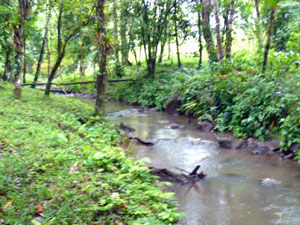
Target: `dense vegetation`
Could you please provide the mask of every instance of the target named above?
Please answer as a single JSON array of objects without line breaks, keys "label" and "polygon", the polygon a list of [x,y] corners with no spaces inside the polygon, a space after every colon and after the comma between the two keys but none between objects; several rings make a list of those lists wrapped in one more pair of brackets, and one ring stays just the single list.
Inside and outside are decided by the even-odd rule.
[{"label": "dense vegetation", "polygon": [[[87,0],[0,0],[0,187],[0,224],[38,223],[69,224],[98,224],[162,224],[175,223],[179,216],[174,210],[174,203],[169,193],[163,193],[155,186],[154,181],[147,168],[129,158],[120,141],[120,136],[105,118],[105,102],[107,97],[161,110],[165,109],[168,99],[176,98],[181,102],[178,111],[202,120],[207,119],[215,121],[219,131],[231,131],[238,137],[254,137],[260,140],[281,139],[281,151],[287,150],[291,145],[298,147],[295,158],[300,161],[300,82],[300,6],[298,0]],[[77,101],[50,96],[52,88],[62,88],[69,91],[92,93],[96,97],[94,110]],[[41,87],[45,93],[28,88]],[[56,84],[76,82],[76,84],[61,86]],[[122,82],[109,83],[109,80],[117,80]]]},{"label": "dense vegetation", "polygon": [[0,155],[1,159],[0,170],[0,201],[1,205],[0,218],[1,224],[119,224],[125,223],[136,224],[172,224],[179,218],[180,214],[174,211],[175,205],[172,193],[164,193],[155,185],[154,180],[147,167],[144,167],[142,161],[133,162],[122,147],[120,137],[113,125],[103,119],[91,116],[93,111],[90,107],[80,101],[57,97],[47,99],[43,98],[40,91],[32,91],[28,89],[24,91],[22,100],[14,100],[11,96],[12,89],[10,85],[4,85],[5,89],[0,89]]},{"label": "dense vegetation", "polygon": [[[259,68],[252,60],[254,56],[246,51],[237,53],[233,55],[233,62],[229,69],[226,64],[217,67],[219,68],[204,67],[200,70],[191,68],[171,69],[167,72],[163,72],[158,78],[146,78],[140,79],[135,82],[113,86],[111,96],[112,98],[148,107],[155,107],[160,110],[164,109],[169,98],[175,95],[181,102],[181,106],[177,110],[188,115],[197,116],[199,121],[207,119],[217,122],[216,129],[223,131],[228,130],[233,131],[236,136],[245,138],[248,137],[254,137],[262,140],[281,139],[281,150],[287,150],[293,143],[300,144],[299,133],[300,135],[300,119],[299,115],[300,111],[299,103],[300,99],[299,86],[299,68],[293,62],[287,66],[288,70],[286,73],[291,75],[281,77],[275,70],[267,74],[262,74],[252,68]],[[270,62],[276,64],[278,60],[282,60],[282,55]],[[164,71],[168,66],[162,65],[160,69]],[[298,150],[296,159],[300,160],[300,153]],[[243,60],[242,66],[239,60]]]}]

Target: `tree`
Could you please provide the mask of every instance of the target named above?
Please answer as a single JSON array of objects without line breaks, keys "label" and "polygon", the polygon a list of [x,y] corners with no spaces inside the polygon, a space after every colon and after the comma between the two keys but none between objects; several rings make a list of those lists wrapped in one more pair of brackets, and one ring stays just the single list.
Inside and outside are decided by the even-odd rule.
[{"label": "tree", "polygon": [[126,65],[131,65],[131,63],[129,60],[129,45],[127,37],[128,35],[128,23],[130,22],[129,7],[129,2],[126,0],[122,0],[121,3],[121,7],[120,24],[120,28],[121,44],[121,48],[122,64],[128,66]]},{"label": "tree", "polygon": [[167,28],[167,20],[171,12],[173,5],[171,0],[153,0],[155,1],[147,0],[142,0],[138,2],[135,5],[138,18],[138,21],[140,29],[140,34],[142,41],[144,49],[146,59],[148,74],[149,76],[153,76],[155,73],[157,58],[158,47],[162,40],[162,36]]},{"label": "tree", "polygon": [[226,36],[225,49],[226,58],[229,59],[231,59],[231,50],[233,38],[232,39],[233,22],[234,18],[235,4],[235,0],[231,0],[228,12],[229,16],[227,17],[228,19],[225,23],[225,32]]},{"label": "tree", "polygon": [[46,17],[45,31],[44,38],[43,39],[41,48],[38,62],[34,79],[33,83],[31,87],[34,88],[35,88],[36,85],[35,84],[38,80],[41,67],[42,61],[43,63],[43,58],[45,50],[46,44],[48,37],[49,24],[51,15],[51,11],[49,6],[49,2],[48,1],[46,8]]},{"label": "tree", "polygon": [[[80,1],[78,2],[69,1],[65,1],[65,2],[61,0],[58,5],[59,10],[57,22],[57,57],[54,65],[48,78],[48,79],[45,91],[45,95],[48,96],[50,95],[51,87],[52,82],[55,77],[56,73],[62,62],[63,58],[64,58],[66,53],[66,49],[71,39],[78,34],[82,26],[86,26],[89,22],[90,20],[89,15],[84,15],[88,18],[84,20],[86,20],[83,24],[82,21],[78,21],[78,18],[83,18],[81,17],[80,17],[73,16],[73,22],[69,14],[73,14],[73,5],[70,4],[76,4],[77,2],[78,6],[84,3]],[[75,28],[69,32],[70,28],[70,24],[75,24]],[[67,8],[65,8],[65,4],[67,5]],[[67,17],[69,20],[65,21]],[[86,10],[81,10],[84,11]],[[65,14],[65,19],[64,17]]]},{"label": "tree", "polygon": [[3,74],[0,74],[0,79],[7,80],[12,80],[13,66],[13,62],[12,64],[14,51],[13,38],[13,34],[10,30],[10,29],[14,15],[14,10],[11,6],[10,0],[6,1],[2,0],[1,2],[0,9],[0,16],[2,20],[0,24],[0,54],[4,56],[4,70]]},{"label": "tree", "polygon": [[176,0],[174,2],[174,21],[175,33],[176,47],[176,51],[178,63],[178,66],[180,69],[181,65],[180,55],[179,48],[179,40],[177,20],[178,20],[177,15],[177,9],[178,1]]},{"label": "tree", "polygon": [[274,6],[271,10],[270,15],[269,24],[269,28],[267,34],[267,40],[264,53],[264,57],[263,61],[262,72],[265,72],[266,70],[268,60],[268,56],[271,43],[272,28],[274,21],[274,16],[275,10]]},{"label": "tree", "polygon": [[254,0],[255,4],[256,16],[256,23],[255,21],[256,29],[256,33],[258,41],[258,45],[259,49],[262,49],[263,45],[262,41],[261,28],[261,23],[260,19],[261,21],[260,15],[259,2],[258,0]]},{"label": "tree", "polygon": [[203,27],[203,34],[206,44],[206,49],[209,57],[209,61],[212,62],[216,62],[217,60],[217,56],[216,51],[214,45],[214,43],[210,26],[210,11],[211,1],[209,0],[203,0],[202,3],[203,3],[202,8]]},{"label": "tree", "polygon": [[107,55],[110,48],[110,46],[106,38],[106,27],[105,29],[106,23],[105,16],[104,12],[105,0],[97,0],[96,11],[96,24],[97,22],[96,38],[98,51],[99,69],[97,76],[96,83],[96,98],[95,111],[95,115],[99,115],[104,112],[105,103],[106,97],[106,89],[108,77],[107,70]]},{"label": "tree", "polygon": [[217,0],[213,0],[214,10],[216,25],[216,36],[217,42],[218,58],[218,62],[221,63],[223,59],[223,54],[221,38],[220,24],[219,15],[218,1]]},{"label": "tree", "polygon": [[198,68],[201,68],[202,64],[203,47],[202,40],[202,31],[201,26],[202,28],[202,23],[201,12],[202,4],[199,4],[198,2],[197,17],[198,34],[199,50],[199,55]]},{"label": "tree", "polygon": [[268,60],[268,56],[271,44],[271,38],[273,29],[273,25],[275,17],[275,10],[279,1],[280,0],[267,0],[266,3],[266,7],[267,11],[269,8],[270,12],[269,21],[267,33],[267,41],[265,46],[263,62],[262,67],[262,72],[265,72],[266,70]]},{"label": "tree", "polygon": [[14,97],[17,99],[21,98],[22,92],[22,79],[23,63],[23,52],[24,28],[25,12],[26,8],[25,4],[25,0],[18,0],[18,22],[14,27],[14,41],[15,51],[16,53],[15,62],[17,66],[14,79]]}]

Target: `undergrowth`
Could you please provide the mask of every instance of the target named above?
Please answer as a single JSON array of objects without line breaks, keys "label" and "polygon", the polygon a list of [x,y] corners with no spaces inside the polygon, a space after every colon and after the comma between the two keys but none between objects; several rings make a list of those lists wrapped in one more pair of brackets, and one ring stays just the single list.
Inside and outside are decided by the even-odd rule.
[{"label": "undergrowth", "polygon": [[121,146],[120,137],[113,125],[104,118],[92,117],[92,109],[80,101],[53,96],[49,98],[44,98],[41,92],[23,88],[23,100],[13,100],[12,95],[12,89],[10,85],[1,84],[0,97],[0,224],[126,224],[174,224],[183,215],[175,211],[176,205],[172,193],[162,192],[163,184],[155,184],[155,179],[149,172],[148,168],[143,165],[143,161],[133,161]]}]

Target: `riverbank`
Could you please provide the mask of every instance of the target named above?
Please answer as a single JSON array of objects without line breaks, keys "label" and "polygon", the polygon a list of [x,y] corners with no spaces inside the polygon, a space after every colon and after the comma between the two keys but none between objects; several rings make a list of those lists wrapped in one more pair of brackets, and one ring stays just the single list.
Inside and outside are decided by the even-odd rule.
[{"label": "riverbank", "polygon": [[220,132],[229,131],[236,137],[244,139],[256,139],[260,142],[267,141],[278,140],[277,148],[291,156],[295,155],[295,160],[300,160],[300,153],[299,149],[300,141],[300,123],[299,116],[300,108],[299,104],[300,99],[299,78],[299,74],[295,73],[287,77],[269,73],[263,75],[257,71],[245,68],[240,68],[241,70],[226,68],[214,70],[209,67],[204,67],[200,70],[188,68],[176,69],[164,71],[163,66],[157,76],[153,77],[142,77],[133,83],[115,84],[111,88],[111,97],[116,100],[121,100],[133,104],[138,104],[144,107],[154,107],[158,110],[162,110],[173,111],[197,118],[199,122],[207,120],[213,122],[215,130]]},{"label": "riverbank", "polygon": [[175,212],[176,206],[172,193],[165,193],[160,190],[162,184],[157,186],[154,179],[142,162],[135,162],[127,156],[126,152],[122,147],[121,137],[113,125],[104,118],[92,117],[93,109],[79,100],[62,98],[54,95],[45,99],[42,92],[24,87],[22,100],[13,100],[12,95],[12,85],[1,84],[0,95],[0,215],[0,224],[12,224],[16,223],[25,224],[54,224],[63,223],[86,224],[175,224],[182,214]]}]

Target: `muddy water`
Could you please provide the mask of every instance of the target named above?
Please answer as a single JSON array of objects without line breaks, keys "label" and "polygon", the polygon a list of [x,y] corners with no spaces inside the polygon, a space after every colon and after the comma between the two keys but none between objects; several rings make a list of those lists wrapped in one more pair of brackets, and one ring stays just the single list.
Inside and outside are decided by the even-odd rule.
[{"label": "muddy water", "polygon": [[[255,156],[246,151],[238,150],[227,150],[218,148],[215,135],[208,133],[201,133],[190,125],[186,117],[168,115],[163,112],[139,112],[137,107],[111,102],[107,107],[109,118],[112,122],[118,124],[123,121],[136,129],[135,135],[146,140],[153,142],[153,146],[137,146],[134,154],[136,158],[150,157],[153,166],[161,168],[167,168],[175,172],[179,172],[175,167],[190,171],[198,164],[207,175],[206,179],[198,183],[172,186],[180,205],[178,210],[187,214],[178,224],[195,225],[266,225],[271,224],[300,225],[300,168],[295,162],[280,160],[276,157],[264,156]],[[172,129],[173,122],[183,127],[179,129]]]}]

